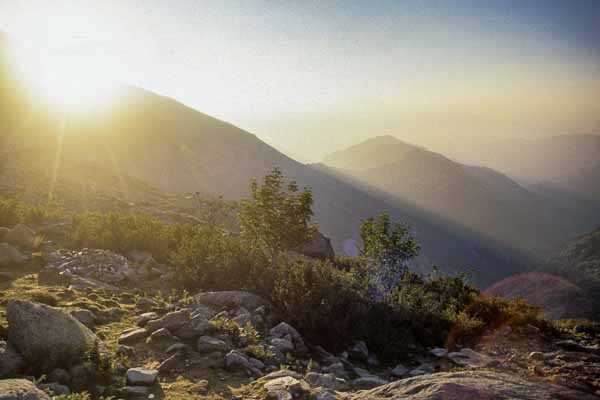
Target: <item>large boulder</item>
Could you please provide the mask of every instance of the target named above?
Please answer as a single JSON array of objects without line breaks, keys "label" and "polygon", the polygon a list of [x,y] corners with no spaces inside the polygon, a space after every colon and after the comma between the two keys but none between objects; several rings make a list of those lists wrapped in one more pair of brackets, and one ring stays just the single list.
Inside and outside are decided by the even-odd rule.
[{"label": "large boulder", "polygon": [[9,341],[25,358],[30,364],[43,371],[50,371],[55,368],[66,367],[83,361],[87,355],[99,342],[95,334],[68,313],[60,309],[28,301],[15,299],[9,301],[7,307],[7,318],[9,326],[8,333]]},{"label": "large boulder", "polygon": [[25,225],[19,224],[14,227],[7,232],[4,237],[4,241],[8,243],[19,247],[23,249],[28,249],[32,248],[35,240],[35,231]]},{"label": "large boulder", "polygon": [[219,292],[203,292],[196,295],[193,299],[194,303],[206,306],[214,309],[221,310],[228,308],[236,308],[243,307],[249,310],[254,310],[259,307],[269,305],[266,301],[259,296],[252,293],[240,291],[221,291]]},{"label": "large boulder", "polygon": [[0,243],[0,266],[8,266],[19,265],[25,263],[27,259],[18,249],[11,245],[7,243]]},{"label": "large boulder", "polygon": [[335,258],[335,253],[330,239],[322,234],[321,232],[317,231],[313,237],[311,241],[303,245],[295,250],[299,253],[305,255],[309,257],[314,258],[325,260],[329,260],[333,261]]},{"label": "large boulder", "polygon": [[446,372],[420,376],[401,380],[360,393],[351,399],[356,400],[401,400],[420,400],[459,399],[464,400],[499,399],[548,400],[552,399],[575,400],[597,399],[598,397],[548,383],[529,381],[517,376],[499,372],[478,370],[478,371]]},{"label": "large boulder", "polygon": [[30,381],[22,379],[9,379],[7,380],[0,380],[0,400],[51,400],[50,396],[43,391],[39,389]]}]

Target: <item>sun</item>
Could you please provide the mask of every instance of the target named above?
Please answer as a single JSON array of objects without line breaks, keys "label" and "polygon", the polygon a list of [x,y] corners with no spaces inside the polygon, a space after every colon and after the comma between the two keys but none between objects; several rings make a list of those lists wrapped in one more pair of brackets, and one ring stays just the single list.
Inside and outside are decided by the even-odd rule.
[{"label": "sun", "polygon": [[115,100],[118,86],[111,78],[109,73],[110,69],[102,55],[88,53],[80,50],[60,51],[41,48],[33,48],[20,47],[15,52],[15,62],[18,72],[27,84],[34,95],[43,101],[59,107],[73,111],[94,109],[109,104]]}]

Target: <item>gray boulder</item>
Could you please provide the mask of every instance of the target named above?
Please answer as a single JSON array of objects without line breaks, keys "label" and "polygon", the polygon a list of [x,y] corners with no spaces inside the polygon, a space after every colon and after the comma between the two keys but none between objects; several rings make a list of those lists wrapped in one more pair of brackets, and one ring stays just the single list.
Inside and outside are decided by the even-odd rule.
[{"label": "gray boulder", "polygon": [[126,373],[127,382],[134,386],[149,386],[153,385],[156,381],[159,373],[157,370],[141,368],[130,368]]},{"label": "gray boulder", "polygon": [[82,361],[93,347],[100,343],[95,334],[68,313],[60,309],[28,301],[14,299],[9,301],[7,307],[7,318],[9,326],[8,332],[9,341],[24,357],[29,363],[37,366],[42,370],[50,371],[55,368],[66,367]]},{"label": "gray boulder", "polygon": [[300,333],[293,327],[285,322],[281,322],[270,330],[269,333],[270,336],[281,339],[290,338],[296,351],[301,352],[306,352],[307,348]]},{"label": "gray boulder", "polygon": [[223,352],[226,352],[230,350],[230,346],[222,340],[218,339],[208,336],[201,336],[197,342],[197,351],[200,353]]},{"label": "gray boulder", "polygon": [[428,400],[451,399],[471,400],[488,399],[507,399],[540,400],[560,399],[567,400],[586,400],[597,399],[596,396],[540,381],[529,381],[521,377],[504,373],[493,371],[478,370],[474,371],[446,372],[427,375],[401,380],[360,393],[351,399],[356,400]]},{"label": "gray boulder", "polygon": [[322,232],[317,231],[311,241],[305,244],[296,250],[299,253],[305,255],[309,257],[314,258],[325,260],[329,260],[333,261],[335,258],[335,253],[330,239],[321,233]]},{"label": "gray boulder", "polygon": [[314,372],[309,372],[311,373],[306,374],[305,380],[313,387],[321,387],[327,389],[337,390],[339,391],[347,389],[347,382],[343,379],[339,378],[332,374],[322,374]]},{"label": "gray boulder", "polygon": [[50,396],[43,391],[39,389],[30,381],[22,379],[9,379],[7,380],[0,380],[0,400],[51,400]]},{"label": "gray boulder", "polygon": [[23,357],[10,345],[4,341],[0,341],[0,379],[11,376],[15,374],[21,370],[25,366],[25,361]]},{"label": "gray boulder", "polygon": [[148,336],[149,332],[145,329],[135,329],[123,332],[119,338],[118,341],[119,344],[128,345],[133,345],[142,341]]},{"label": "gray boulder", "polygon": [[28,259],[22,254],[21,254],[19,250],[13,246],[7,243],[0,243],[0,266],[11,266],[24,264]]},{"label": "gray boulder", "polygon": [[181,309],[183,310],[174,311],[166,314],[162,319],[162,327],[170,330],[171,331],[175,331],[185,324],[185,323],[190,321],[190,312],[186,309]]},{"label": "gray boulder", "polygon": [[36,234],[35,231],[25,225],[19,224],[14,227],[7,232],[4,237],[4,241],[8,243],[19,247],[23,249],[31,249],[34,243]]}]

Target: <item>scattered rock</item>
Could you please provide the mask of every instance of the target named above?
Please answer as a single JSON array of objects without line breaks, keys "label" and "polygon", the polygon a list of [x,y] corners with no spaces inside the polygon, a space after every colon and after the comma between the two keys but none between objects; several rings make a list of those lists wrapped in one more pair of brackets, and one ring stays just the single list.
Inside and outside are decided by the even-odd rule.
[{"label": "scattered rock", "polygon": [[0,380],[0,400],[51,400],[50,396],[43,391],[39,389],[30,381],[22,379],[9,379],[7,380]]},{"label": "scattered rock", "polygon": [[161,317],[155,312],[147,312],[138,316],[138,318],[136,322],[136,325],[140,327],[144,327],[149,321],[158,319]]},{"label": "scattered rock", "polygon": [[169,373],[175,369],[180,365],[179,357],[176,353],[175,355],[171,356],[162,362],[157,369],[160,375],[164,375]]},{"label": "scattered rock", "polygon": [[15,299],[8,302],[7,309],[7,317],[9,325],[9,341],[25,358],[28,362],[36,365],[41,369],[49,371],[57,367],[73,365],[83,360],[99,341],[95,334],[65,311],[33,302]]},{"label": "scattered rock", "polygon": [[404,366],[402,364],[398,364],[390,373],[393,377],[399,378],[403,377],[408,374],[409,370]]},{"label": "scattered rock", "polygon": [[293,327],[285,322],[281,322],[269,331],[269,335],[275,338],[283,338],[290,337],[294,348],[298,352],[306,352],[307,349],[302,337],[298,331]]},{"label": "scattered rock", "polygon": [[197,351],[200,353],[223,352],[226,352],[230,350],[230,346],[222,340],[209,336],[201,336],[197,342]]},{"label": "scattered rock", "polygon": [[226,368],[231,371],[238,370],[246,370],[251,368],[247,357],[238,351],[232,349],[226,356]]},{"label": "scattered rock", "polygon": [[267,391],[267,397],[270,399],[289,399],[300,398],[309,392],[310,388],[306,382],[290,377],[283,377],[271,380],[265,383],[264,387]]},{"label": "scattered rock", "polygon": [[480,353],[476,352],[469,348],[465,348],[458,352],[453,352],[448,354],[448,357],[455,363],[464,367],[484,367],[488,365],[492,362],[492,359],[489,357]]},{"label": "scattered rock", "polygon": [[286,339],[276,338],[272,339],[271,340],[271,344],[279,351],[284,354],[289,352],[293,352],[295,348],[294,349],[294,344],[290,341]]},{"label": "scattered rock", "polygon": [[170,330],[171,331],[175,331],[183,325],[190,320],[190,313],[188,309],[183,309],[178,311],[174,311],[166,314],[162,319],[162,327]]},{"label": "scattered rock", "polygon": [[153,332],[150,336],[150,340],[154,343],[161,342],[165,342],[172,341],[173,337],[169,330],[165,328],[161,328]]},{"label": "scattered rock", "polygon": [[337,390],[343,390],[347,388],[347,382],[343,379],[339,378],[332,374],[322,374],[314,372],[307,373],[305,378],[309,385],[313,387],[320,387],[328,389]]},{"label": "scattered rock", "polygon": [[356,341],[348,350],[349,357],[355,360],[362,362],[367,362],[369,357],[369,352],[366,343],[363,341]]},{"label": "scattered rock", "polygon": [[149,333],[147,330],[142,328],[124,332],[119,338],[118,341],[119,344],[128,345],[134,345],[142,341],[147,337]]},{"label": "scattered rock", "polygon": [[271,380],[284,377],[291,377],[298,380],[302,379],[302,375],[299,373],[292,370],[288,370],[282,369],[283,370],[278,370],[270,373],[266,375],[261,379],[266,380]]},{"label": "scattered rock", "polygon": [[435,357],[442,358],[447,356],[448,355],[448,351],[444,348],[435,348],[430,350],[430,354],[434,355]]},{"label": "scattered rock", "polygon": [[330,239],[321,233],[322,232],[317,231],[313,237],[313,239],[296,250],[298,253],[314,258],[333,261],[335,258],[335,253]]},{"label": "scattered rock", "polygon": [[149,386],[154,385],[158,376],[159,372],[157,370],[141,368],[129,368],[126,373],[127,382],[134,386]]}]

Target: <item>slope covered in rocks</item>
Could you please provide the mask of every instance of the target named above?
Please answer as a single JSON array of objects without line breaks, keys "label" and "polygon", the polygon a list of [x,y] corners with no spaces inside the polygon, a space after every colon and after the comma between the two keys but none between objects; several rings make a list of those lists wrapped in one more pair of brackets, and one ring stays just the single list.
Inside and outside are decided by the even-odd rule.
[{"label": "slope covered in rocks", "polygon": [[308,341],[303,334],[281,318],[278,306],[252,293],[240,291],[202,292],[195,294],[172,290],[170,272],[142,251],[123,255],[99,249],[64,250],[51,242],[44,242],[42,251],[32,248],[31,230],[19,225],[5,231],[2,239],[20,256],[0,264],[0,396],[11,396],[16,387],[36,400],[85,390],[93,397],[191,399],[371,399],[385,398],[432,399],[451,396],[458,398],[541,398],[590,399],[600,394],[600,368],[599,327],[593,324],[565,325],[555,333],[545,332],[525,322],[490,326],[474,341],[461,343],[448,337],[447,348],[416,349],[393,362],[384,363],[363,341],[355,341],[342,351],[331,351]]}]

